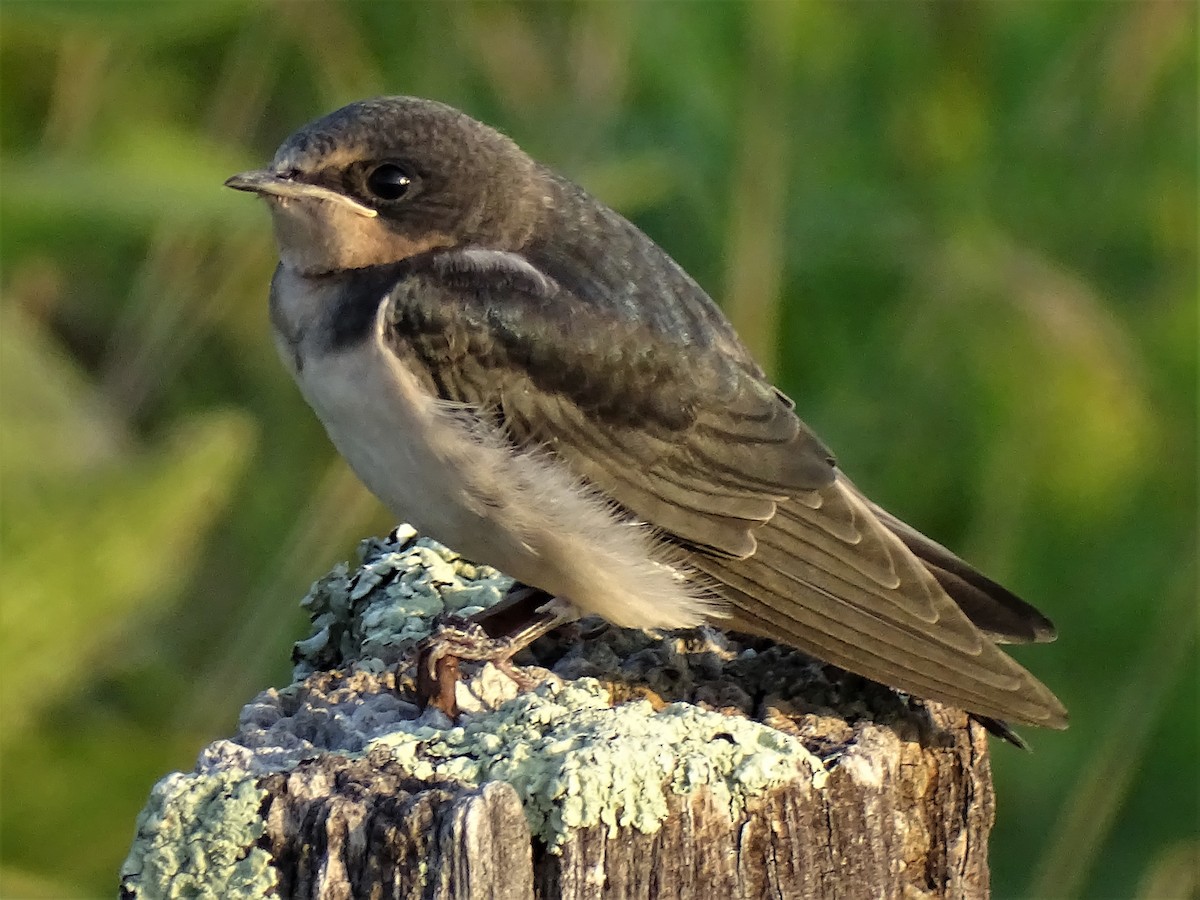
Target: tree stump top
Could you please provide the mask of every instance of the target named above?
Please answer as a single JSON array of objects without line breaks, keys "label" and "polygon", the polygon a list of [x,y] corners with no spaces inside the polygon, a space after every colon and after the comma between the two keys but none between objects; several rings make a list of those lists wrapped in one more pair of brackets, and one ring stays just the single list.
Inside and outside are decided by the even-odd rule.
[{"label": "tree stump top", "polygon": [[457,722],[413,703],[411,673],[397,668],[440,612],[467,614],[500,601],[509,582],[402,527],[386,539],[364,541],[360,568],[338,567],[306,596],[314,634],[295,645],[296,682],[263,692],[243,709],[236,734],[204,749],[193,774],[171,774],[154,787],[122,874],[122,896],[473,897],[692,897],[722,889],[732,897],[984,896],[987,891],[986,840],[994,813],[986,736],[960,712],[914,701],[786,648],[710,629],[654,634],[584,621],[539,640],[520,661],[543,679],[526,693],[493,667],[464,665]]}]

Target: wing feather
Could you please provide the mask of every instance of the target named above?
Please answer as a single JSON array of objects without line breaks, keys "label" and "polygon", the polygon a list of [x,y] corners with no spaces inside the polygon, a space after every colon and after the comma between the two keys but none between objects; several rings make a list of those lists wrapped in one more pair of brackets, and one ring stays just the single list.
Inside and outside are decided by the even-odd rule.
[{"label": "wing feather", "polygon": [[[829,453],[741,350],[729,351],[730,334],[715,328],[713,343],[704,343],[707,308],[670,310],[670,327],[698,327],[685,339],[662,325],[667,313],[657,307],[640,315],[637,296],[615,305],[591,301],[515,254],[474,252],[469,265],[439,261],[445,251],[411,262],[391,295],[389,346],[423,373],[443,399],[470,405],[502,427],[517,446],[542,446],[597,489],[678,545],[686,566],[731,601],[733,626],[795,645],[839,666],[920,696],[954,703],[981,715],[1063,727],[1067,714],[1052,693],[987,639],[992,635],[1046,634],[1043,617],[941,547],[866,500],[834,467]],[[974,625],[972,610],[986,621],[987,635]]]},{"label": "wing feather", "polygon": [[[474,269],[456,265],[452,279],[443,278],[435,259],[409,273],[391,295],[391,349],[426,371],[442,399],[472,404],[498,417],[515,444],[545,446],[627,509],[683,542],[726,556],[741,557],[754,552],[753,530],[773,517],[778,499],[833,481],[828,452],[776,392],[755,373],[714,348],[694,347],[686,356],[646,323],[583,304],[545,278],[519,280],[526,263],[514,263],[504,278],[488,279],[475,258]],[[469,287],[462,280],[472,273],[480,282]]]}]

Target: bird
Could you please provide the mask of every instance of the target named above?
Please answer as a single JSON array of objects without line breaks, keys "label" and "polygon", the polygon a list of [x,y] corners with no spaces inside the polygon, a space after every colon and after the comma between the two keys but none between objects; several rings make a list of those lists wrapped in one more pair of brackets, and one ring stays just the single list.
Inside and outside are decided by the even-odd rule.
[{"label": "bird", "polygon": [[531,158],[503,133],[442,102],[390,95],[352,103],[306,125],[284,141],[268,167],[231,176],[226,186],[258,195],[269,205],[279,257],[269,294],[271,331],[281,357],[340,454],[383,505],[427,535],[562,602],[556,616],[595,614],[622,628],[673,629],[707,624],[770,639],[914,697],[956,706],[981,720],[1066,728],[1068,712],[1051,691],[997,645],[1053,641],[1056,628],[1037,609],[867,498],[842,471],[831,451],[797,415],[795,402],[769,381],[714,300],[649,236],[575,183]]}]

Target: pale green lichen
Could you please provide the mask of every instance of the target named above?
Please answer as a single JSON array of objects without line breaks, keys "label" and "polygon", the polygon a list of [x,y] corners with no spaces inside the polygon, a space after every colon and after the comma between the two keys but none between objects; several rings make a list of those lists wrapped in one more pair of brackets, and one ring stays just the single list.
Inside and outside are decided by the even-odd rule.
[{"label": "pale green lichen", "polygon": [[607,691],[591,678],[563,684],[546,683],[489,711],[464,717],[461,726],[441,729],[415,723],[373,740],[371,747],[386,747],[395,759],[419,779],[453,778],[476,786],[495,779],[511,783],[521,797],[531,829],[554,849],[560,845],[567,829],[603,825],[612,831],[631,826],[648,833],[657,830],[667,815],[667,791],[684,794],[705,786],[737,817],[750,798],[784,782],[806,781],[820,789],[827,774],[821,763],[797,739],[750,719],[723,715],[683,703],[670,704],[655,714],[648,701],[638,701],[612,706]]},{"label": "pale green lichen", "polygon": [[273,896],[278,878],[270,854],[255,845],[266,829],[259,812],[266,795],[253,778],[236,771],[205,775],[170,774],[158,782],[137,821],[137,830],[133,846],[121,869],[122,897],[146,900],[249,898]]},{"label": "pale green lichen", "polygon": [[296,669],[293,675],[298,681],[318,670],[336,668],[351,660],[370,669],[395,662],[428,634],[435,617],[448,613],[467,616],[500,602],[512,581],[493,568],[465,561],[457,553],[429,538],[420,538],[411,526],[401,525],[386,539],[370,538],[358,546],[362,565],[351,575],[343,564],[315,583],[301,603],[311,614],[313,635],[295,644]]},{"label": "pale green lichen", "polygon": [[[414,776],[423,780],[450,778],[475,786],[500,779],[513,785],[522,799],[532,830],[555,849],[569,828],[598,826],[656,831],[668,813],[668,792],[684,794],[706,786],[733,817],[741,814],[750,798],[784,782],[804,781],[821,788],[827,772],[798,739],[749,718],[726,715],[685,703],[669,704],[656,713],[647,701],[613,705],[607,692],[596,679],[553,680],[507,701],[480,673],[458,685],[463,713],[458,725],[428,717],[391,724],[372,718],[373,734],[364,735],[368,748],[383,747]],[[304,602],[313,614],[316,636],[297,645],[297,678],[320,668],[332,670],[350,664],[356,672],[381,672],[426,636],[436,616],[450,611],[463,615],[499,602],[511,581],[492,569],[466,562],[456,553],[402,525],[390,538],[365,540],[360,547],[362,566],[350,576],[342,567],[317,583]],[[689,665],[682,649],[672,655],[643,635],[642,663],[674,669]],[[506,677],[498,676],[511,691],[516,689]],[[611,667],[615,672],[622,662],[614,656]],[[707,662],[721,668],[717,657]]]}]

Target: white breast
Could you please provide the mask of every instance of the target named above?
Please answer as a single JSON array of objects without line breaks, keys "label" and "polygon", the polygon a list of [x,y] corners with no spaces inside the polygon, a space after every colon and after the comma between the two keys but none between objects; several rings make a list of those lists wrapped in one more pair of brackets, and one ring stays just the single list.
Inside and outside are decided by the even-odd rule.
[{"label": "white breast", "polygon": [[306,360],[298,379],[302,392],[324,424],[332,441],[364,483],[397,515],[403,515],[425,531],[435,523],[421,520],[422,516],[437,517],[436,510],[454,502],[453,474],[432,449],[436,443],[427,432],[435,426],[430,397],[424,396],[415,379],[394,360],[384,356],[377,342],[371,341],[353,348]]},{"label": "white breast", "polygon": [[489,563],[522,582],[539,587],[623,626],[678,627],[697,624],[708,616],[719,615],[710,598],[701,597],[671,564],[670,554],[646,526],[623,517],[548,452],[515,450],[500,433],[484,431],[468,412],[432,397],[383,340],[385,323],[382,308],[369,338],[342,349],[329,350],[321,339],[321,313],[331,306],[312,285],[289,284],[286,276],[276,283],[276,321],[289,337],[276,337],[305,397],[324,424],[332,441],[362,481],[396,516],[476,561]]},{"label": "white breast", "polygon": [[479,520],[465,508],[462,475],[439,448],[453,445],[462,439],[455,433],[437,435],[438,429],[454,428],[455,423],[438,414],[436,401],[421,389],[417,381],[378,340],[370,339],[341,350],[321,351],[300,346],[298,367],[292,367],[301,392],[322,422],[332,442],[361,480],[396,516],[453,547],[461,547],[462,534]]}]

